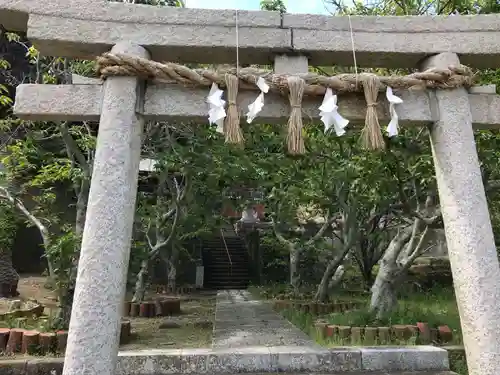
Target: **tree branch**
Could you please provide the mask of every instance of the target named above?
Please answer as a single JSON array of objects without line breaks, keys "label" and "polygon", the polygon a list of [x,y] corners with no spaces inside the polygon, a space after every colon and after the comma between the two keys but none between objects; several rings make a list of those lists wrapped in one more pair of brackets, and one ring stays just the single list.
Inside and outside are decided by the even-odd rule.
[{"label": "tree branch", "polygon": [[312,244],[318,240],[323,237],[328,228],[330,228],[334,221],[337,220],[337,217],[332,217],[325,221],[325,222],[315,235],[310,239],[306,242],[306,246],[312,245]]},{"label": "tree branch", "polygon": [[426,252],[431,249],[434,245],[429,246],[423,250],[423,246],[427,239],[430,234],[429,229],[427,225],[422,234],[416,247],[405,260],[404,264],[398,273],[398,275],[402,275],[409,269],[416,259]]},{"label": "tree branch", "polygon": [[274,233],[277,239],[283,244],[289,247],[293,247],[293,243],[289,240],[288,240],[278,231],[276,223],[273,218],[272,220],[271,218],[271,223],[273,230]]},{"label": "tree branch", "polygon": [[86,178],[91,178],[91,172],[90,167],[87,161],[76,142],[73,138],[69,132],[66,121],[59,124],[59,128],[64,142],[67,150],[68,155],[72,160],[76,160],[82,169],[84,174]]}]

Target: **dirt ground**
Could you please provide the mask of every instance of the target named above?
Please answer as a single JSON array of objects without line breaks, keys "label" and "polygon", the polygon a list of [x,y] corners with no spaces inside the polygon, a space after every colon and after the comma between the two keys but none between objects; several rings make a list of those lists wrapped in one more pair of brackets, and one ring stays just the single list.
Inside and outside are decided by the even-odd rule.
[{"label": "dirt ground", "polygon": [[[196,347],[210,347],[212,343],[212,335],[215,312],[215,293],[199,292],[180,296],[181,300],[181,312],[178,316],[151,318],[130,318],[133,338],[131,342],[121,346],[119,350],[133,350]],[[45,287],[47,281],[46,277],[30,275],[21,275],[18,286],[21,299],[35,299],[46,307],[45,314],[50,315],[54,314],[57,307],[57,301],[53,291]],[[153,299],[162,295],[151,293],[146,297]]]},{"label": "dirt ground", "polygon": [[32,298],[39,302],[49,309],[55,309],[57,306],[57,300],[53,291],[49,289],[45,288],[47,282],[47,278],[42,276],[26,275],[20,275],[20,279],[18,285],[18,290],[21,299],[28,299]]},{"label": "dirt ground", "polygon": [[164,349],[172,348],[207,348],[212,346],[212,338],[215,308],[215,295],[195,294],[190,296],[181,297],[181,314],[177,316],[152,318],[130,318],[133,337],[132,341],[128,344],[120,346],[120,350]]}]

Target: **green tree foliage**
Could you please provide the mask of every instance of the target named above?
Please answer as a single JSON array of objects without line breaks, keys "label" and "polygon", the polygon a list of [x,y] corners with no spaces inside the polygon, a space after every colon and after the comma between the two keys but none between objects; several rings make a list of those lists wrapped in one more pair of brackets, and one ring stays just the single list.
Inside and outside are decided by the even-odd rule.
[{"label": "green tree foliage", "polygon": [[260,5],[261,10],[274,11],[278,11],[281,13],[286,13],[287,10],[283,0],[261,0]]}]

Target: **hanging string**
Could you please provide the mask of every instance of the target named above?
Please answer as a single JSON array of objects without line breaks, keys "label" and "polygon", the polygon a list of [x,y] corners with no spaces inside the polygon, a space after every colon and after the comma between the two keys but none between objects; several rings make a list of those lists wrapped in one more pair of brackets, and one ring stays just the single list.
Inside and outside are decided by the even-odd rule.
[{"label": "hanging string", "polygon": [[235,19],[236,39],[236,75],[239,76],[239,66],[240,68],[239,60],[239,30],[238,9],[236,9],[235,12]]},{"label": "hanging string", "polygon": [[237,100],[239,81],[238,77],[239,69],[239,35],[238,12],[236,8],[235,13],[236,44],[236,75],[230,74],[225,74],[225,82],[227,90],[226,92],[228,105],[227,112],[227,116],[225,117],[224,126],[225,141],[228,143],[235,144],[241,146],[244,144],[244,139],[242,131],[240,127],[240,117],[239,110],[237,106]]},{"label": "hanging string", "polygon": [[351,41],[351,45],[352,49],[354,66],[356,79],[356,88],[358,85],[358,74],[357,63],[355,47],[354,36],[352,25],[351,18],[350,14],[348,14],[348,18],[350,33]]}]

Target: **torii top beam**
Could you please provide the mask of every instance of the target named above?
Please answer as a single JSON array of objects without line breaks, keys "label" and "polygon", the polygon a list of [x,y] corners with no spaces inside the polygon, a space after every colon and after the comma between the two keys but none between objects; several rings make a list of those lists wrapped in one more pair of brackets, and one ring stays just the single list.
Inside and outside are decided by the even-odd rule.
[{"label": "torii top beam", "polygon": [[[236,49],[236,12],[232,10],[187,9],[107,2],[103,0],[92,1],[87,0],[0,0],[0,22],[8,29],[27,32],[29,38],[44,55],[84,58],[91,58],[109,50],[117,42],[125,39],[146,47],[152,54],[153,59],[177,62],[220,63],[235,63]],[[494,68],[500,65],[500,15],[475,15],[471,16],[412,16],[398,17],[352,16],[351,21],[358,65],[368,67],[387,67],[416,68],[421,58],[441,52],[456,52],[464,65],[480,68]],[[345,17],[297,14],[283,14],[266,11],[238,11],[239,43],[240,63],[261,64],[271,64],[274,56],[282,53],[307,55],[311,65],[336,65],[353,66],[353,57],[349,20]]]}]

